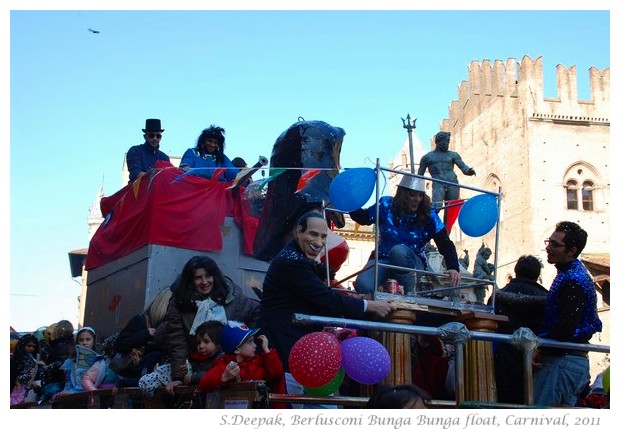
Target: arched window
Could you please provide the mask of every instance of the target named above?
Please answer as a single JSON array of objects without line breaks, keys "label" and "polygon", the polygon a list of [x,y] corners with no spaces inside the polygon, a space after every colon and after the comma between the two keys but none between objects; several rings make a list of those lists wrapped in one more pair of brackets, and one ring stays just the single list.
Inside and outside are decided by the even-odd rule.
[{"label": "arched window", "polygon": [[573,180],[567,181],[566,187],[567,209],[570,210],[578,210],[578,193],[577,182]]},{"label": "arched window", "polygon": [[580,161],[570,166],[564,174],[563,183],[563,188],[566,194],[566,206],[567,210],[572,210],[595,211],[597,206],[595,199],[600,198],[600,185],[603,181],[600,174],[591,164]]},{"label": "arched window", "polygon": [[593,192],[593,186],[594,188],[593,182],[589,181],[584,181],[582,188],[582,207],[584,211],[594,211]]}]

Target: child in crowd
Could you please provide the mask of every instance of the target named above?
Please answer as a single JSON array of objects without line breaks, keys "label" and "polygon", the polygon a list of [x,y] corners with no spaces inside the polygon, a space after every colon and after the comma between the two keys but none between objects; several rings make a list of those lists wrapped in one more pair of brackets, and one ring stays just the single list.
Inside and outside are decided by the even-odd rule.
[{"label": "child in crowd", "polygon": [[11,405],[15,405],[27,401],[36,399],[36,394],[40,387],[40,376],[39,365],[44,365],[45,363],[39,359],[39,340],[32,334],[25,334],[18,340],[11,358]]},{"label": "child in crowd", "polygon": [[61,368],[66,359],[72,357],[75,351],[74,330],[73,324],[67,320],[61,320],[56,323],[49,325],[44,334],[46,341],[49,345],[47,358],[43,359],[47,364],[42,370],[42,392],[39,398],[40,401],[45,401],[54,397],[58,392],[62,391],[65,383],[66,374]]},{"label": "child in crowd", "polygon": [[198,384],[201,391],[208,392],[216,390],[227,383],[238,381],[262,380],[275,387],[272,391],[283,391],[284,369],[275,349],[269,349],[268,339],[263,335],[257,336],[261,346],[262,354],[256,355],[257,346],[254,341],[255,335],[260,329],[250,329],[244,324],[234,321],[228,321],[222,332],[222,346],[226,354],[215,362],[212,368],[206,372]]},{"label": "child in crowd", "polygon": [[376,389],[369,399],[366,408],[371,409],[404,409],[427,408],[426,404],[431,398],[425,391],[413,384],[408,384],[392,385],[389,384],[385,385],[378,385]]},{"label": "child in crowd", "polygon": [[172,292],[170,288],[165,288],[160,291],[146,308],[140,313],[134,315],[120,331],[115,340],[114,347],[117,354],[111,358],[110,366],[119,376],[118,387],[137,387],[140,377],[151,372],[158,363],[163,363],[166,346],[165,341],[166,314]]},{"label": "child in crowd", "polygon": [[110,360],[115,354],[114,342],[116,338],[115,333],[105,339],[102,344],[103,355],[88,369],[82,378],[81,384],[85,391],[91,391],[99,389],[108,389],[116,387],[116,383],[118,379],[118,375],[110,368]]},{"label": "child in crowd", "polygon": [[165,387],[169,394],[174,394],[175,387],[182,385],[197,385],[204,374],[223,353],[221,347],[220,341],[223,325],[220,321],[208,321],[199,325],[196,329],[195,340],[196,344],[195,351],[192,355],[189,361],[189,366],[185,368],[187,372],[182,383],[180,380],[172,381],[171,363],[169,363],[157,366],[153,372],[143,375],[139,381],[139,387],[146,393],[153,393],[158,387]]},{"label": "child in crowd", "polygon": [[38,327],[38,329],[32,333],[37,339],[39,342],[39,352],[41,360],[47,362],[49,351],[49,344],[46,340],[45,332],[48,326]]},{"label": "child in crowd", "polygon": [[66,376],[64,389],[53,397],[53,398],[83,391],[82,378],[86,372],[96,361],[100,357],[95,349],[96,339],[96,334],[93,328],[89,327],[84,327],[77,331],[75,342],[75,355],[71,358],[67,358],[60,368],[65,371]]}]

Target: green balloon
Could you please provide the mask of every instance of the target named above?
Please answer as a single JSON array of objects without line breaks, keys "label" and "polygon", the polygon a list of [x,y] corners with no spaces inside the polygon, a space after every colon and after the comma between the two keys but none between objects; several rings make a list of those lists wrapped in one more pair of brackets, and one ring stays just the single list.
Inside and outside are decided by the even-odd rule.
[{"label": "green balloon", "polygon": [[332,380],[325,384],[321,386],[313,388],[305,387],[304,388],[307,393],[314,396],[327,396],[335,392],[339,388],[343,381],[345,373],[342,367],[341,367],[336,375]]},{"label": "green balloon", "polygon": [[603,374],[602,381],[603,389],[608,395],[610,391],[610,367],[607,367]]}]

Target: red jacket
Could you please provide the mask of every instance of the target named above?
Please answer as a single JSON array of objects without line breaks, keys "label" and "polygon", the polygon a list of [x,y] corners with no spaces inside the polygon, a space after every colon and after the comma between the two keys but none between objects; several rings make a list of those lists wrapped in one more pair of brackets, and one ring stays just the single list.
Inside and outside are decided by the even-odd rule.
[{"label": "red jacket", "polygon": [[[270,349],[268,353],[260,354],[250,359],[238,363],[240,370],[241,381],[263,380],[271,387],[276,386],[277,390],[284,385],[283,381],[284,373],[283,367],[275,349]],[[199,383],[199,389],[204,392],[210,392],[218,389],[224,384],[221,380],[222,375],[225,371],[228,364],[232,361],[236,361],[235,355],[225,355],[218,359],[214,362],[212,367],[204,374]],[[284,393],[282,392],[276,392],[272,389],[273,393]]]}]

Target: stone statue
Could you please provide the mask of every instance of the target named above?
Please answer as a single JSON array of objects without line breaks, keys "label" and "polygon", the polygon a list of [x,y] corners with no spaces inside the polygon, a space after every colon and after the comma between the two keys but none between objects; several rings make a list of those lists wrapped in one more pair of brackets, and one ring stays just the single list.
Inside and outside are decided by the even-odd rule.
[{"label": "stone statue", "polygon": [[[475,175],[474,169],[466,165],[457,152],[448,150],[451,132],[440,131],[435,136],[435,150],[426,154],[421,158],[417,175],[424,175],[427,169],[428,169],[432,178],[438,179],[458,184],[457,176],[453,169],[456,164],[462,172],[468,176]],[[432,194],[432,200],[433,204],[436,208],[443,206],[443,201],[455,200],[459,199],[460,189],[458,186],[451,186],[441,183],[433,181]]]},{"label": "stone statue", "polygon": [[468,249],[463,249],[464,255],[463,257],[458,259],[462,266],[466,269],[470,268],[469,267],[470,260],[469,256]]},{"label": "stone statue", "polygon": [[[483,243],[477,253],[474,265],[473,277],[486,280],[494,280],[495,265],[487,262],[492,253],[491,249]],[[484,302],[486,291],[486,286],[475,286],[474,291],[478,302]]]}]

